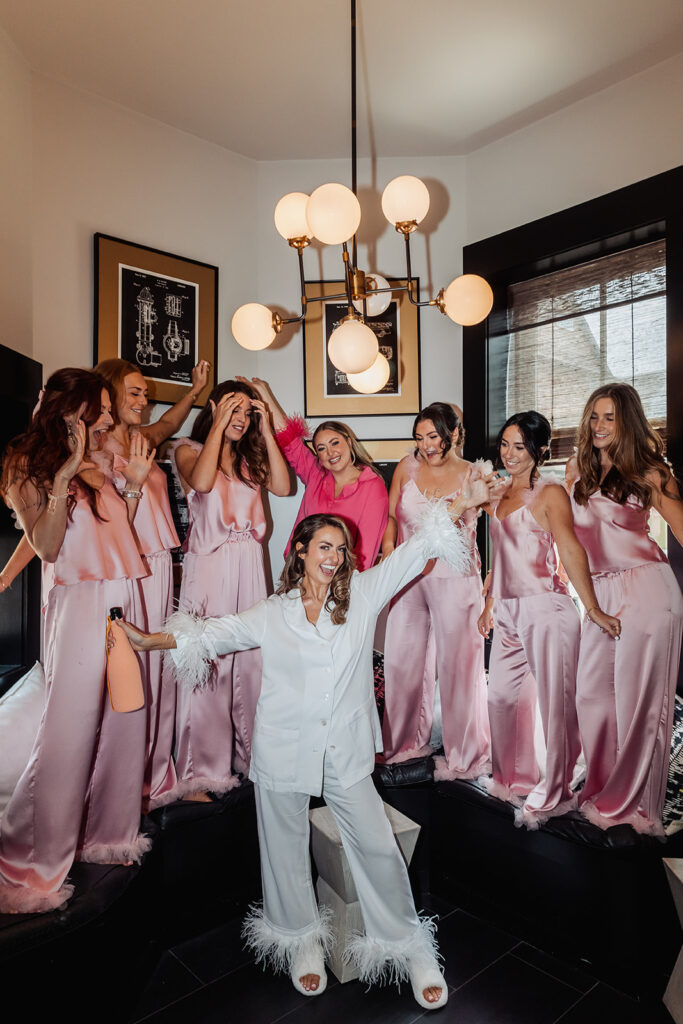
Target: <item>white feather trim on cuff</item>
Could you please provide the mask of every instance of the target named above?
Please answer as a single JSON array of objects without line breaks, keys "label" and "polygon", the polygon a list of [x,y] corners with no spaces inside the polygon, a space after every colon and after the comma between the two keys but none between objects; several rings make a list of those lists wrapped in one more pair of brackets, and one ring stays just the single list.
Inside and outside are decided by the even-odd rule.
[{"label": "white feather trim on cuff", "polygon": [[205,631],[206,619],[192,613],[174,612],[166,621],[164,629],[175,638],[176,648],[168,651],[173,661],[176,678],[179,683],[191,690],[208,684],[213,662],[217,657],[215,649]]},{"label": "white feather trim on cuff", "polygon": [[472,562],[469,545],[463,532],[453,523],[448,508],[448,504],[443,498],[436,501],[430,501],[420,512],[415,536],[419,541],[426,561],[434,557],[442,558],[457,573],[464,574],[471,568]]}]

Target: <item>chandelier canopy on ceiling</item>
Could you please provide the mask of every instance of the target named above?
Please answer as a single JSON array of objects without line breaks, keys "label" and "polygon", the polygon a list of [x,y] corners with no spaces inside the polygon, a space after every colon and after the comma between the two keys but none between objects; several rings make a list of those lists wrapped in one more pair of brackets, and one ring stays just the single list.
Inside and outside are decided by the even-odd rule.
[{"label": "chandelier canopy on ceiling", "polygon": [[[236,341],[246,349],[259,350],[268,347],[286,324],[303,322],[309,301],[347,301],[348,313],[329,337],[328,355],[334,366],[346,375],[351,387],[363,394],[376,393],[384,387],[389,376],[389,363],[379,351],[376,334],[366,323],[366,318],[378,315],[387,309],[393,293],[405,291],[410,302],[417,306],[434,306],[457,324],[468,326],[481,322],[488,316],[493,304],[493,292],[487,281],[478,275],[465,274],[456,278],[432,300],[420,300],[418,285],[411,268],[410,237],[427,215],[430,203],[429,190],[420,179],[411,175],[401,175],[389,182],[383,191],[381,203],[384,216],[404,238],[406,263],[405,284],[391,284],[377,273],[366,273],[357,266],[356,234],[361,220],[361,210],[357,195],[356,124],[356,0],[351,0],[352,152],[352,189],[340,183],[326,183],[315,189],[310,196],[300,192],[287,193],[275,206],[274,219],[277,232],[297,251],[301,290],[301,314],[286,319],[260,303],[248,303],[238,308],[232,319],[232,332]],[[344,291],[338,295],[309,297],[306,290],[302,252],[314,238],[326,245],[341,246],[344,271]]]}]

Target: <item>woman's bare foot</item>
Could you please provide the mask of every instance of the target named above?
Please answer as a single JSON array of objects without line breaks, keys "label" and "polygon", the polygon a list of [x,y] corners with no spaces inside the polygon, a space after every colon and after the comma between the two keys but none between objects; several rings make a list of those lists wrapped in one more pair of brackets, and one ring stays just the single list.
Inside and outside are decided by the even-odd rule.
[{"label": "woman's bare foot", "polygon": [[194,792],[196,793],[187,794],[182,797],[182,800],[190,802],[200,802],[207,803],[212,802],[212,798],[207,792]]},{"label": "woman's bare foot", "polygon": [[299,980],[303,988],[307,991],[315,991],[318,989],[320,980],[319,975],[315,974],[307,974],[299,978]]}]

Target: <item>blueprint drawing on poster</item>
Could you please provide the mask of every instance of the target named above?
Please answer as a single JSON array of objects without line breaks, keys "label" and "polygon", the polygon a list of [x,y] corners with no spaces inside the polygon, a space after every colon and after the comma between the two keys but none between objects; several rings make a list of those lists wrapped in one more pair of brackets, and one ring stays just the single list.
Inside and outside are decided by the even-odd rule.
[{"label": "blueprint drawing on poster", "polygon": [[119,357],[137,365],[144,376],[159,381],[182,384],[191,384],[191,373],[198,360],[198,284],[156,274],[124,264],[119,264],[119,330],[118,345]]}]

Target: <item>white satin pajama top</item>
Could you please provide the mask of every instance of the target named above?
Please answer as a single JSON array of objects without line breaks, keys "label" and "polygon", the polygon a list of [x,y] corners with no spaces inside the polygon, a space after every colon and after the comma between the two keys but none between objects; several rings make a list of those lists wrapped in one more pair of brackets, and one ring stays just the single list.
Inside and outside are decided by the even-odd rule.
[{"label": "white satin pajama top", "polygon": [[272,596],[244,612],[205,620],[191,620],[184,629],[188,616],[174,616],[166,626],[175,636],[178,649],[171,651],[179,679],[194,670],[198,652],[204,660],[233,651],[261,647],[263,665],[262,687],[255,718],[250,779],[267,790],[321,795],[326,752],[344,789],[353,785],[373,772],[376,752],[382,750],[382,735],[374,697],[372,651],[377,616],[393,595],[423,570],[428,557],[443,556],[462,572],[469,563],[464,544],[443,507],[434,504],[425,517],[433,519],[377,566],[352,576],[350,604],[345,624],[333,625],[329,612],[323,608],[316,626],[307,620],[299,589]]}]

